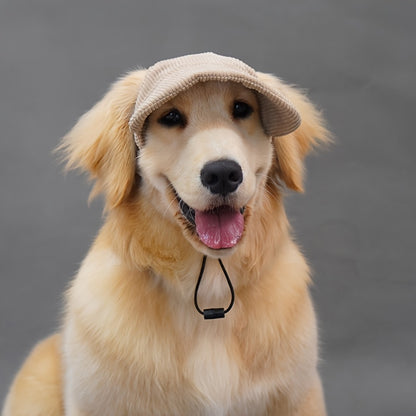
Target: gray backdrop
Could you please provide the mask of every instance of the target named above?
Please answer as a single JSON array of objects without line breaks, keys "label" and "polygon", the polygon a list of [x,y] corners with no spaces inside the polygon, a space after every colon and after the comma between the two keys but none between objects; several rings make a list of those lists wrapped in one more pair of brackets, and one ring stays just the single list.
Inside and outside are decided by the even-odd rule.
[{"label": "gray backdrop", "polygon": [[415,142],[414,133],[416,85],[416,32],[414,22],[416,7],[415,1],[315,0],[303,1],[249,0],[95,1],[84,0],[0,0],[0,193],[0,401],[4,398],[12,376],[34,343],[59,327],[62,294],[93,239],[101,222],[101,201],[87,206],[88,185],[74,173],[64,177],[51,151],[84,111],[90,108],[118,75],[139,65],[148,66],[158,60],[194,52],[211,51],[240,58],[258,70],[274,72],[286,80],[308,89],[312,100],[322,108],[336,137],[335,147],[309,158],[306,194],[288,197],[288,211],[297,237],[315,272],[313,293],[320,321],[322,371],[329,412],[333,415],[416,415],[415,253]]}]

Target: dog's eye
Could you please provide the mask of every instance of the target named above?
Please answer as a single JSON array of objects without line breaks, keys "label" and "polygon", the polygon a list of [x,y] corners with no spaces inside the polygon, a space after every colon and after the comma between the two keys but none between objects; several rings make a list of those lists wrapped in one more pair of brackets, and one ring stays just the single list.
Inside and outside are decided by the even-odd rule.
[{"label": "dog's eye", "polygon": [[249,117],[253,112],[253,108],[248,104],[242,101],[235,101],[233,105],[232,114],[234,119],[244,119]]},{"label": "dog's eye", "polygon": [[158,122],[162,125],[168,127],[176,127],[174,126],[184,127],[186,123],[186,121],[183,115],[175,108],[170,110],[161,117],[159,118]]}]

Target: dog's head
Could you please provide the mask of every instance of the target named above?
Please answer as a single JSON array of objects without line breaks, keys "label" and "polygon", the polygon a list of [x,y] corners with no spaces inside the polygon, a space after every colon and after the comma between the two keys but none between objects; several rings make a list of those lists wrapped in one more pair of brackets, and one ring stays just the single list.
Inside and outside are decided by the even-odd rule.
[{"label": "dog's head", "polygon": [[[104,192],[107,209],[112,210],[137,198],[147,197],[156,213],[177,224],[185,238],[200,252],[219,255],[232,251],[243,237],[247,222],[257,209],[269,187],[285,183],[287,187],[301,192],[303,188],[303,159],[315,143],[327,140],[327,133],[320,115],[303,94],[270,75],[254,73],[260,84],[278,96],[286,97],[296,110],[292,112],[292,127],[280,128],[284,135],[272,136],[270,130],[279,131],[279,126],[268,126],[264,97],[255,89],[235,80],[223,79],[199,81],[177,93],[148,107],[141,123],[137,123],[137,110],[140,106],[141,87],[148,72],[136,70],[118,81],[98,104],[83,116],[63,141],[62,147],[68,160],[68,167],[79,167],[88,171],[96,182],[92,195]],[[302,121],[298,128],[297,111]],[[278,113],[275,121],[284,118]]]}]

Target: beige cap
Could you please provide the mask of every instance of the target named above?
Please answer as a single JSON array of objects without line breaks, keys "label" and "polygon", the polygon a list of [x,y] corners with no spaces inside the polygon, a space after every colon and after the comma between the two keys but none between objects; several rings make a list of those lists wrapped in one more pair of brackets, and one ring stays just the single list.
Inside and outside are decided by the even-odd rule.
[{"label": "beige cap", "polygon": [[225,82],[230,81],[239,83],[257,92],[259,100],[262,124],[267,135],[274,136],[280,136],[288,134],[296,129],[300,124],[300,115],[286,97],[279,91],[271,88],[266,84],[260,81],[255,70],[238,59],[222,56],[212,53],[204,53],[200,54],[189,55],[161,61],[150,67],[147,71],[144,79],[139,88],[134,112],[130,120],[129,125],[138,146],[143,142],[142,133],[146,118],[154,111],[180,93],[200,82],[213,81]]}]

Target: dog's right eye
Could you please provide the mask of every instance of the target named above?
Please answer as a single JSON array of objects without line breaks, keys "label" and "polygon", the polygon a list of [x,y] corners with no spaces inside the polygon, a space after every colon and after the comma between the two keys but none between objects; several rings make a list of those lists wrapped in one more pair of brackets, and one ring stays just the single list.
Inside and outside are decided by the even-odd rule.
[{"label": "dog's right eye", "polygon": [[159,118],[158,122],[162,125],[168,127],[176,127],[174,126],[184,127],[186,123],[185,117],[175,108],[170,110],[169,111]]},{"label": "dog's right eye", "polygon": [[253,112],[253,108],[248,104],[246,102],[240,101],[235,101],[233,105],[232,114],[235,120],[236,119],[245,119],[249,117]]}]

